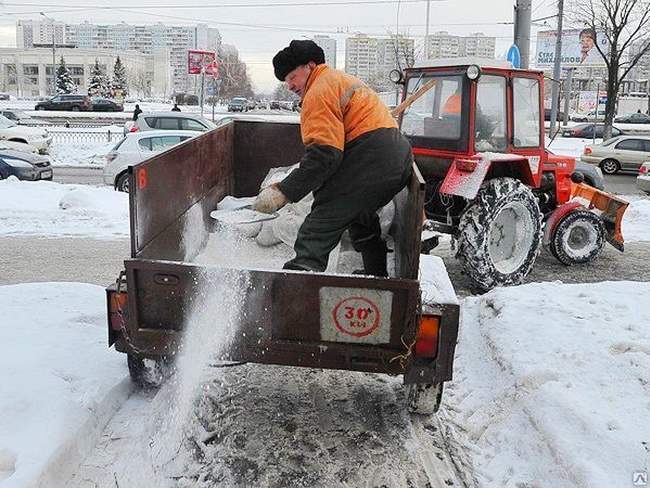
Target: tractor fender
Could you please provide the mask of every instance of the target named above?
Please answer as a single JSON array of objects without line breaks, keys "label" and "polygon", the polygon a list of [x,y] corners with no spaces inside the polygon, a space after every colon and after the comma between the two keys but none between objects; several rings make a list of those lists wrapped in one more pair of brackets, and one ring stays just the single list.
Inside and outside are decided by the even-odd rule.
[{"label": "tractor fender", "polygon": [[499,172],[499,176],[510,176],[532,186],[533,180],[528,160],[525,156],[513,154],[492,153],[486,152],[477,154],[471,157],[459,157],[454,160],[449,168],[439,191],[444,194],[460,196],[470,200],[475,198],[488,173],[493,165],[509,165],[508,172]]},{"label": "tractor fender", "polygon": [[544,246],[548,246],[553,235],[555,228],[565,215],[579,208],[586,208],[579,201],[570,201],[557,207],[550,215],[546,222],[544,233],[543,242]]}]

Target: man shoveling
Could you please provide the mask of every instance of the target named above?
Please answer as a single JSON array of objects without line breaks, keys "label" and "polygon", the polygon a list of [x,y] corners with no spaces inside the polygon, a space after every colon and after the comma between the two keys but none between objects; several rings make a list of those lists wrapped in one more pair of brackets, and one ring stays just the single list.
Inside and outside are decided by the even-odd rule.
[{"label": "man shoveling", "polygon": [[412,156],[410,144],[400,132],[394,119],[374,91],[367,87],[361,80],[325,65],[323,50],[311,40],[295,40],[272,59],[276,77],[301,98],[301,134],[306,151],[298,167],[283,180],[262,190],[254,203],[254,210],[268,213],[276,211],[289,202],[298,202],[310,192],[315,193],[311,211],[300,228],[294,247],[297,256],[283,266],[288,269],[322,272],[326,269],[330,253],[340,240],[344,230],[349,229],[354,249],[362,254],[365,274],[387,277],[387,247],[382,239],[377,210],[387,204],[407,183],[411,175]]}]

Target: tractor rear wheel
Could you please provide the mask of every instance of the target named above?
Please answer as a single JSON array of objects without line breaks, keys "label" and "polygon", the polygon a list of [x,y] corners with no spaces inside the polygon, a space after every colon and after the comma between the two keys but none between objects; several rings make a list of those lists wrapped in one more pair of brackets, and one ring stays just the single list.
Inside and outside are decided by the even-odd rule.
[{"label": "tractor rear wheel", "polygon": [[500,177],[484,182],[476,197],[461,216],[458,231],[456,257],[461,260],[464,271],[479,288],[486,290],[499,286],[520,284],[530,271],[540,250],[542,238],[542,216],[537,200],[531,190],[520,181],[507,177]]},{"label": "tractor rear wheel", "polygon": [[549,244],[551,252],[560,262],[566,265],[583,264],[593,261],[603,249],[605,241],[605,228],[601,219],[597,215],[585,209],[572,211],[560,220],[553,231]]}]

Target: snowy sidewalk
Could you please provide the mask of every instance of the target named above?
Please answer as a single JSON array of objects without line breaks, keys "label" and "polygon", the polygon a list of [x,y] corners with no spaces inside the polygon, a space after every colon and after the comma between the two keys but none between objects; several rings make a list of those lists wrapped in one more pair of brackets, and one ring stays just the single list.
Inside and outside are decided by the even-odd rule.
[{"label": "snowy sidewalk", "polygon": [[567,285],[557,282],[532,284],[495,290],[481,297],[467,298],[462,305],[462,324],[455,366],[455,378],[449,386],[442,410],[442,423],[450,425],[462,447],[469,451],[480,487],[552,486],[556,487],[631,487],[634,473],[648,473],[650,465],[650,348],[650,309],[646,306],[650,290],[649,282],[612,282]]},{"label": "snowy sidewalk", "polygon": [[107,348],[105,291],[99,286],[75,283],[32,283],[0,287],[0,308],[2,315],[0,322],[0,370],[4,373],[0,388],[0,485],[4,488],[52,487],[61,486],[92,447],[108,421],[130,394],[131,386],[124,356]]}]

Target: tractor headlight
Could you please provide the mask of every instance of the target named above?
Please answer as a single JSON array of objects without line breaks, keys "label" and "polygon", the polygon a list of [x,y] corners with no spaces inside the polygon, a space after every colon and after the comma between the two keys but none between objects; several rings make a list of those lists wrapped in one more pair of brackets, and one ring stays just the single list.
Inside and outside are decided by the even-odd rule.
[{"label": "tractor headlight", "polygon": [[396,84],[402,84],[403,82],[403,75],[401,71],[397,69],[394,69],[390,71],[389,76],[390,81]]},{"label": "tractor headlight", "polygon": [[467,78],[473,81],[478,79],[481,75],[481,70],[479,66],[477,65],[470,65],[466,71]]}]

